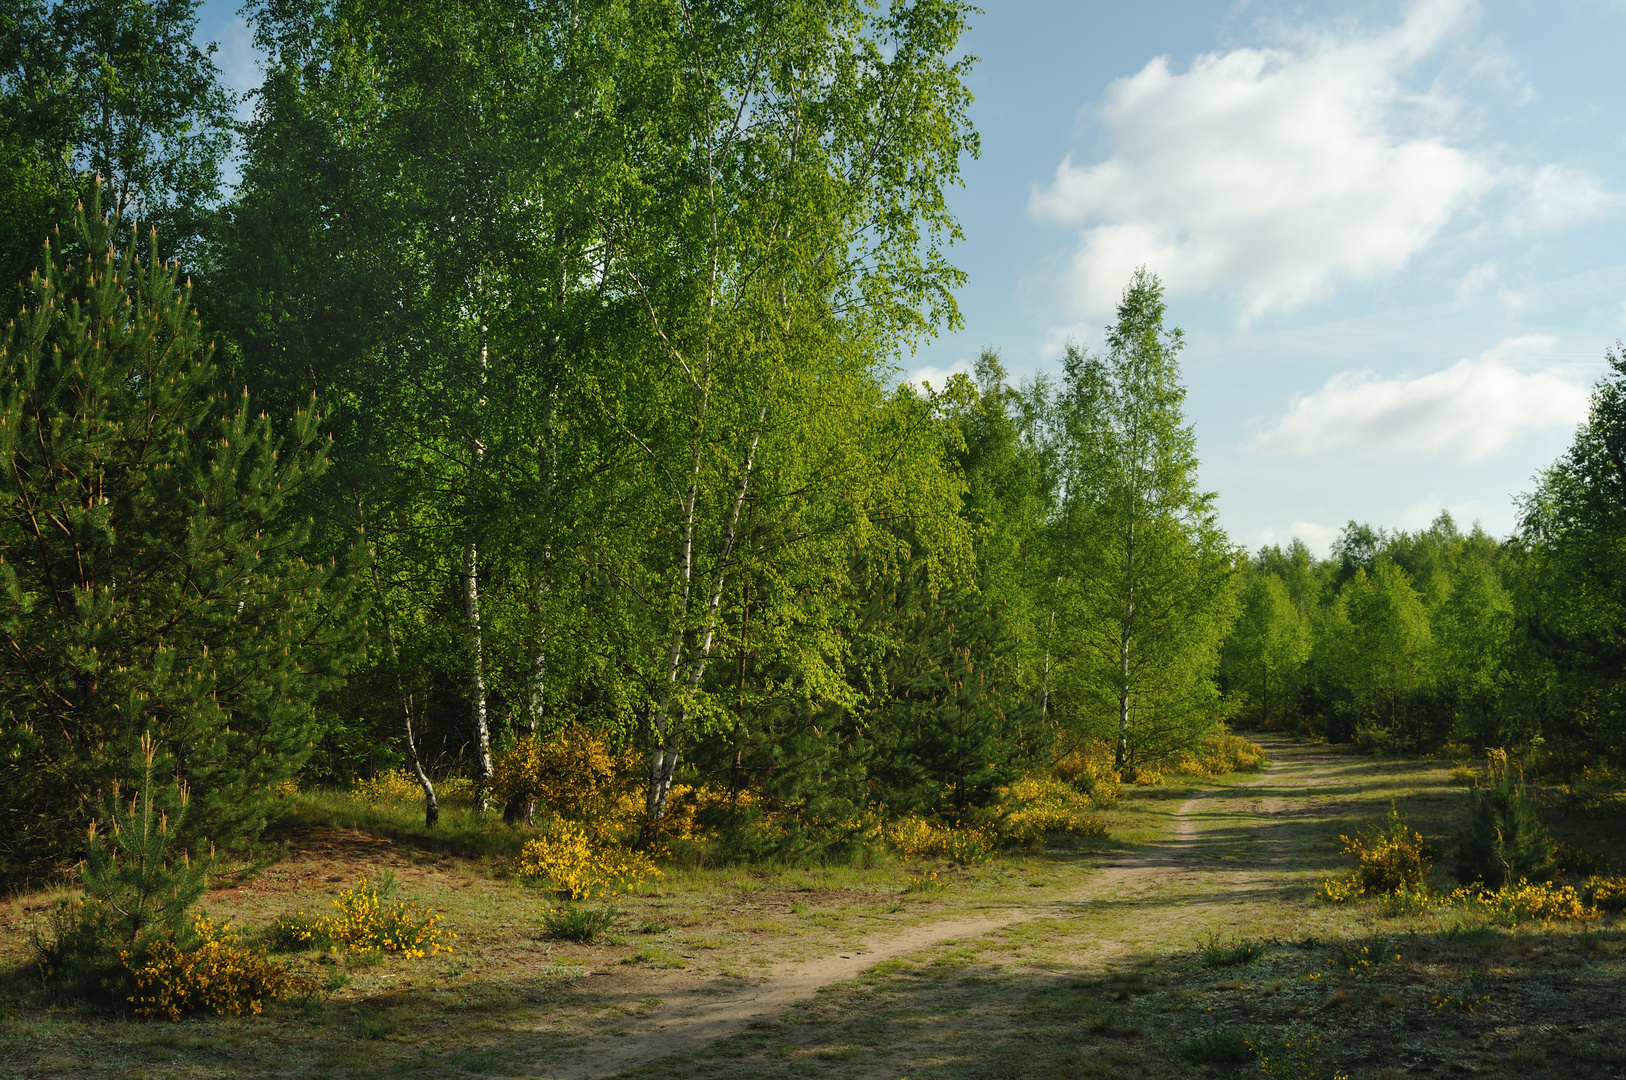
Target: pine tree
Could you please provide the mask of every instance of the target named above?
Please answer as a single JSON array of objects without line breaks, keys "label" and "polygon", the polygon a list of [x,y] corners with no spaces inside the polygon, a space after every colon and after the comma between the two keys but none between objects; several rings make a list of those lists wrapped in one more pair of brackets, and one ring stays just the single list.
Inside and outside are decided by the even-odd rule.
[{"label": "pine tree", "polygon": [[1534,802],[1525,789],[1522,771],[1508,761],[1505,750],[1492,750],[1487,759],[1485,776],[1476,784],[1470,796],[1471,823],[1459,842],[1457,857],[1457,875],[1465,884],[1479,881],[1492,888],[1524,881],[1548,881],[1556,871],[1553,840],[1536,812]]},{"label": "pine tree", "polygon": [[93,821],[88,830],[88,844],[81,874],[87,899],[104,915],[112,946],[140,954],[153,942],[183,938],[187,931],[186,918],[192,906],[206,891],[211,857],[194,860],[182,849],[177,860],[171,847],[184,822],[190,794],[184,782],[177,787],[173,819],[158,801],[159,777],[153,772],[158,745],[150,735],[143,734],[139,742],[142,772],[128,805],[121,805],[117,784],[105,811],[106,825]]},{"label": "pine tree", "polygon": [[156,258],[137,259],[133,234],[121,247],[119,220],[104,217],[95,191],[90,209],[47,245],[44,266],[27,282],[26,303],[0,342],[0,786],[0,877],[36,877],[74,852],[95,809],[120,780],[139,739],[148,734],[175,750],[175,777],[194,793],[181,841],[205,835],[224,843],[262,828],[274,787],[299,771],[320,731],[313,704],[348,662],[355,633],[347,573],[332,565],[307,565],[299,556],[308,525],[286,520],[285,502],[324,466],[313,410],[295,415],[286,441],[273,436],[269,417],[253,414],[246,398],[225,391],[177,268]]}]

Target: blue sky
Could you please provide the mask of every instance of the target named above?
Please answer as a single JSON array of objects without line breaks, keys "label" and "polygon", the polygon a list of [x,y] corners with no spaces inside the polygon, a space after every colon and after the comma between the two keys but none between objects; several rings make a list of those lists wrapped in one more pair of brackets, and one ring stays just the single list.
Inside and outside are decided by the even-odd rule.
[{"label": "blue sky", "polygon": [[[967,236],[953,256],[970,276],[960,298],[966,328],[923,347],[908,363],[910,377],[937,382],[994,345],[1015,377],[1052,369],[1067,338],[1095,347],[1127,276],[1142,263],[1166,281],[1172,320],[1188,331],[1185,372],[1206,485],[1218,492],[1222,520],[1235,540],[1250,547],[1300,536],[1320,551],[1349,518],[1395,527],[1421,528],[1442,508],[1501,535],[1515,527],[1514,497],[1567,446],[1610,345],[1626,333],[1626,100],[1619,87],[1618,54],[1626,39],[1624,0],[1425,0],[1363,3],[986,1],[966,44],[980,59],[971,80],[983,150],[953,200]],[[254,59],[232,1],[205,4],[199,35],[222,42],[217,61],[234,86],[254,85]]]}]

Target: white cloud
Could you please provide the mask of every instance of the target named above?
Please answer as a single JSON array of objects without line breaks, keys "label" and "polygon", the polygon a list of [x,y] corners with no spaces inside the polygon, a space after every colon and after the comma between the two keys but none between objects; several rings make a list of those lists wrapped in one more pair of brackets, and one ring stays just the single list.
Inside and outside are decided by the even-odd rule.
[{"label": "white cloud", "polygon": [[1459,530],[1466,531],[1485,516],[1487,508],[1483,500],[1473,499],[1447,507],[1439,497],[1431,496],[1401,511],[1398,524],[1401,528],[1412,531],[1425,530],[1443,513],[1448,513]]},{"label": "white cloud", "polygon": [[1250,537],[1250,549],[1255,550],[1261,547],[1272,545],[1288,546],[1294,538],[1302,540],[1312,553],[1320,557],[1327,557],[1342,527],[1326,526],[1311,522],[1296,521],[1285,530],[1280,531],[1274,528],[1268,528],[1258,531]]},{"label": "white cloud", "polygon": [[908,370],[905,381],[919,385],[924,384],[932,390],[940,391],[944,389],[950,377],[957,374],[973,375],[974,370],[970,361],[961,358],[946,368],[934,366],[921,366]]},{"label": "white cloud", "polygon": [[1588,386],[1546,371],[1521,372],[1511,361],[1549,355],[1555,342],[1549,337],[1532,336],[1509,339],[1475,359],[1464,359],[1442,371],[1414,378],[1383,378],[1368,372],[1339,374],[1314,393],[1296,397],[1278,424],[1255,440],[1256,449],[1285,454],[1317,453],[1350,446],[1449,456],[1471,461],[1490,455],[1527,433],[1580,423],[1588,416]]},{"label": "white cloud", "polygon": [[[1379,32],[1299,32],[1293,47],[1240,49],[1201,56],[1180,74],[1162,57],[1108,88],[1097,113],[1111,156],[1091,166],[1063,160],[1049,186],[1033,191],[1029,210],[1040,219],[1082,226],[1069,284],[1074,308],[1086,314],[1109,312],[1134,267],[1144,264],[1161,275],[1172,293],[1216,290],[1234,295],[1243,323],[1271,311],[1288,311],[1326,293],[1340,280],[1361,280],[1398,269],[1494,181],[1489,163],[1449,139],[1459,105],[1441,92],[1408,90],[1402,77],[1466,28],[1475,11],[1470,0],[1419,0],[1399,25]],[[1586,202],[1586,193],[1548,177],[1556,201]]]}]

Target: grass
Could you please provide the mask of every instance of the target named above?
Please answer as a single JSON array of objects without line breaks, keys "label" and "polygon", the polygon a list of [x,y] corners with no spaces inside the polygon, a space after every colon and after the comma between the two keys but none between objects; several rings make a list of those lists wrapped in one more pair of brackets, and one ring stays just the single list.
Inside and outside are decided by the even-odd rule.
[{"label": "grass", "polygon": [[[1301,1074],[1345,1072],[1355,1079],[1458,1072],[1590,1080],[1626,1072],[1626,1025],[1618,999],[1626,976],[1626,925],[1615,915],[1588,926],[1494,925],[1464,910],[1388,914],[1377,904],[1331,906],[1313,898],[1318,881],[1348,868],[1335,837],[1382,816],[1392,799],[1435,846],[1447,845],[1463,814],[1463,788],[1450,786],[1449,763],[1368,759],[1315,747],[1316,784],[1254,776],[1131,789],[1105,814],[1111,837],[1002,857],[978,869],[887,862],[869,867],[674,869],[617,902],[618,922],[581,941],[553,936],[541,917],[546,901],[499,874],[522,832],[486,820],[427,837],[411,832],[416,808],[346,810],[302,795],[277,836],[286,856],[205,900],[211,915],[263,933],[280,917],[322,914],[358,874],[395,873],[398,894],[447,914],[456,952],[421,961],[296,949],[283,955],[316,975],[328,999],[254,1018],[200,1018],[176,1025],[135,1023],[50,997],[18,962],[45,894],[14,896],[0,923],[0,1076],[417,1077],[524,1074],[610,1039],[623,1045],[686,987],[734,992],[774,966],[845,951],[914,924],[1022,910],[1026,921],[896,957],[695,1053],[647,1066],[636,1075],[724,1080],[906,1076],[912,1079],[1260,1076],[1252,1048],[1267,1048],[1268,1075],[1293,1075],[1279,1049],[1292,1037],[1317,1035],[1320,1051]],[[1142,852],[1168,850],[1180,809],[1205,790],[1185,818],[1201,838],[1154,878],[1116,888],[1111,876]],[[1620,859],[1620,819],[1554,820],[1560,836],[1604,858]],[[932,869],[946,887],[906,891]]]}]

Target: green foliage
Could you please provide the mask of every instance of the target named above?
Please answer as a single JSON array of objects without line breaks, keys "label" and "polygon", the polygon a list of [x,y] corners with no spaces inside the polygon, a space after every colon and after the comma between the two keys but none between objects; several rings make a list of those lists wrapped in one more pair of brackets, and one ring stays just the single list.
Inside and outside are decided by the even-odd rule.
[{"label": "green foliage", "polygon": [[1245,1031],[1235,1028],[1222,1028],[1182,1042],[1176,1050],[1177,1055],[1183,1060],[1193,1064],[1240,1065],[1255,1061],[1257,1057],[1251,1036]]},{"label": "green foliage", "polygon": [[35,958],[44,976],[85,996],[109,995],[117,999],[124,991],[131,966],[140,967],[159,945],[182,950],[196,942],[189,916],[192,906],[206,891],[212,856],[193,859],[175,843],[185,817],[190,792],[182,782],[169,800],[162,799],[155,767],[159,754],[155,740],[144,734],[140,741],[140,760],[129,803],[122,802],[116,782],[102,822],[91,823],[81,871],[84,899],[60,901],[50,913],[45,930],[34,935]]},{"label": "green foliage", "polygon": [[1456,874],[1463,883],[1481,882],[1493,889],[1524,882],[1546,882],[1556,873],[1554,843],[1525,787],[1522,767],[1509,761],[1505,750],[1490,751],[1484,772],[1470,792],[1470,824],[1458,841]]},{"label": "green foliage", "polygon": [[1263,954],[1263,947],[1257,942],[1233,937],[1228,940],[1222,940],[1217,931],[1209,935],[1199,948],[1203,965],[1210,968],[1232,967],[1251,963]]},{"label": "green foliage", "polygon": [[96,176],[115,215],[159,228],[165,242],[193,263],[209,218],[219,200],[222,169],[231,150],[236,103],[211,59],[215,46],[196,44],[197,0],[65,0],[59,3],[23,0],[0,14],[0,190],[7,213],[0,227],[0,284],[7,290],[37,264],[40,246],[55,225],[72,223],[74,201],[86,197]]},{"label": "green foliage", "polygon": [[614,926],[620,915],[619,911],[611,907],[589,907],[573,904],[565,904],[543,912],[542,919],[545,931],[551,939],[581,942],[591,942],[602,936]]},{"label": "green foliage", "polygon": [[1116,742],[1117,768],[1148,767],[1209,735],[1222,706],[1215,678],[1221,645],[1234,616],[1233,551],[1217,520],[1214,494],[1199,490],[1194,430],[1184,421],[1177,357],[1183,345],[1182,331],[1164,326],[1166,307],[1159,279],[1141,270],[1126,288],[1102,359],[1070,345],[1065,358],[1065,387],[1055,403],[1053,426],[1062,495],[1051,528],[1051,554],[1059,659],[1057,714],[1063,725]]},{"label": "green foliage", "polygon": [[193,802],[177,839],[233,841],[262,827],[278,784],[298,771],[320,732],[313,701],[341,675],[354,639],[344,576],[334,564],[311,565],[299,557],[307,530],[287,515],[288,498],[324,466],[312,413],[297,414],[286,439],[274,437],[269,419],[221,385],[176,265],[137,259],[133,237],[120,246],[118,220],[102,217],[95,198],[72,230],[55,240],[0,348],[0,461],[0,626],[4,711],[0,713],[0,767],[9,797],[0,808],[0,875],[16,879],[45,873],[75,847],[99,795],[116,783],[137,740],[147,734],[176,751],[176,777],[191,788]]}]

